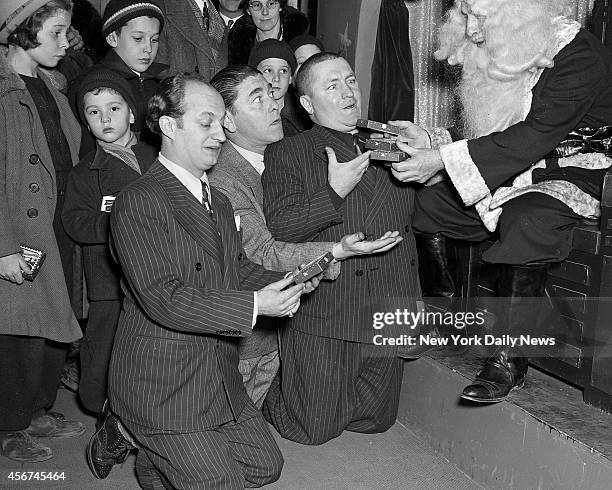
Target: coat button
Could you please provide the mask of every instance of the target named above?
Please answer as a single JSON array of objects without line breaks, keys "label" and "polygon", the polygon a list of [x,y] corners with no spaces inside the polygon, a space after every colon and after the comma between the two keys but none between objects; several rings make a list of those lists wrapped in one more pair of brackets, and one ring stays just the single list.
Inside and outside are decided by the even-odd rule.
[{"label": "coat button", "polygon": [[29,157],[29,163],[33,165],[34,165],[38,164],[40,160],[38,155],[36,154],[31,154]]},{"label": "coat button", "polygon": [[39,192],[40,188],[39,184],[35,183],[30,183],[28,187],[29,187],[29,190],[33,193]]},{"label": "coat button", "polygon": [[198,262],[198,263],[195,264],[195,268],[197,271],[201,271],[202,269],[202,264]]},{"label": "coat button", "polygon": [[405,225],[405,232],[410,232],[410,225]]},{"label": "coat button", "polygon": [[30,218],[36,218],[38,215],[38,210],[35,208],[29,208],[27,211],[27,216]]},{"label": "coat button", "polygon": [[416,262],[414,258],[410,260],[410,264],[411,266],[415,266],[416,264]]},{"label": "coat button", "polygon": [[238,259],[239,261],[243,259],[243,254],[241,251],[238,255]]},{"label": "coat button", "polygon": [[362,269],[357,269],[359,270],[355,271],[355,275],[358,276],[363,276],[364,272]]}]

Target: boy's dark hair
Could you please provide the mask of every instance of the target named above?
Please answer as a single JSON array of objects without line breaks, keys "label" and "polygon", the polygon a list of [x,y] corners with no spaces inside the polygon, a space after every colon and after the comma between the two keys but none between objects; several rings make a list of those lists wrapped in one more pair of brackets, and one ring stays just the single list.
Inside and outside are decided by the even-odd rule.
[{"label": "boy's dark hair", "polygon": [[25,50],[33,49],[41,45],[37,40],[37,34],[41,29],[44,22],[55,14],[59,10],[64,10],[72,14],[73,3],[72,0],[51,0],[37,10],[16,28],[8,37],[8,44],[14,45],[20,47]]},{"label": "boy's dark hair", "polygon": [[226,67],[221,70],[211,79],[210,83],[213,87],[221,96],[224,102],[226,109],[232,111],[233,106],[238,96],[238,86],[245,80],[251,77],[256,77],[261,76],[260,72],[254,68],[248,65],[239,64],[237,65],[231,65]]},{"label": "boy's dark hair", "polygon": [[334,53],[328,52],[322,52],[313,55],[303,63],[296,76],[295,84],[298,97],[307,94],[312,82],[312,71],[315,66],[320,63],[326,61],[340,58],[344,59],[342,57]]},{"label": "boy's dark hair", "polygon": [[196,73],[181,73],[168,77],[162,80],[155,93],[148,102],[146,121],[147,126],[154,134],[163,135],[159,123],[160,118],[164,116],[168,116],[177,120],[178,127],[182,129],[182,117],[185,112],[184,102],[185,94],[185,88],[188,82],[202,83],[207,86],[210,86],[202,76]]}]

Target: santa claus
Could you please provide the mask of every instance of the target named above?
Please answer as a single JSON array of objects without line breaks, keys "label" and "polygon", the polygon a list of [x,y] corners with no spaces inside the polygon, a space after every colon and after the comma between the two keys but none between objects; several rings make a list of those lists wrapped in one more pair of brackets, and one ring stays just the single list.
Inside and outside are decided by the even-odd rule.
[{"label": "santa claus", "polygon": [[[454,287],[446,244],[449,239],[477,241],[492,237],[496,242],[482,255],[484,260],[499,266],[499,296],[507,297],[500,318],[506,334],[533,333],[537,314],[536,301],[543,296],[548,264],[565,260],[571,249],[571,231],[583,217],[599,217],[602,179],[611,161],[612,111],[612,54],[593,36],[564,15],[565,1],[555,0],[456,0],[439,32],[440,46],[434,57],[461,68],[457,93],[462,109],[459,128],[426,130],[410,123],[394,121],[405,128],[397,143],[411,158],[393,165],[392,174],[401,181],[426,184],[418,192],[414,228],[417,234],[424,295],[453,296]],[[461,397],[478,402],[499,402],[512,390],[522,386],[527,370],[527,360],[520,348],[503,346],[490,357],[473,384],[464,389]]]}]

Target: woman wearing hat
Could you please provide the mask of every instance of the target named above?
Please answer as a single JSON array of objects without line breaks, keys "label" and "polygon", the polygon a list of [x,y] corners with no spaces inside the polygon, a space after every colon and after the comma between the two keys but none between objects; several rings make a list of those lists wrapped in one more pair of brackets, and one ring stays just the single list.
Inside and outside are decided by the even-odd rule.
[{"label": "woman wearing hat", "polygon": [[[54,68],[65,55],[68,44],[66,34],[71,21],[72,2],[68,0],[3,0],[0,4],[0,143],[0,293],[3,303],[0,315],[0,454],[14,460],[32,462],[47,460],[53,456],[52,450],[43,443],[46,438],[72,437],[80,435],[86,430],[82,423],[65,420],[63,415],[49,410],[54,403],[68,343],[81,338],[81,331],[72,311],[67,284],[72,274],[72,243],[61,226],[60,214],[67,174],[77,160],[80,129],[64,96],[57,91],[41,68]],[[34,280],[23,282],[30,269],[21,252],[23,245],[46,252],[46,258]]]},{"label": "woman wearing hat", "polygon": [[308,18],[300,11],[287,5],[287,0],[242,0],[240,6],[246,14],[239,19],[229,33],[228,38],[228,54],[229,64],[247,64],[251,49],[258,43],[266,39],[275,39],[287,42],[299,35],[307,31],[309,24]]}]

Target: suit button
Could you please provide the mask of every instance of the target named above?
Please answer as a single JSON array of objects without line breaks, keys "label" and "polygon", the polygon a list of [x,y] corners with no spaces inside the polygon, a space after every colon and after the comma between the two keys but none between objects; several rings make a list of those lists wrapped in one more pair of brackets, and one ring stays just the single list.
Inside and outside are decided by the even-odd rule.
[{"label": "suit button", "polygon": [[198,263],[195,264],[195,268],[197,271],[201,271],[202,269],[202,264],[198,262]]},{"label": "suit button", "polygon": [[405,225],[405,232],[410,232],[410,225]]},{"label": "suit button", "polygon": [[29,163],[33,165],[34,165],[38,164],[40,160],[38,155],[36,154],[31,154],[29,157]]},{"label": "suit button", "polygon": [[364,272],[362,269],[357,269],[359,270],[355,271],[355,275],[358,276],[363,276]]},{"label": "suit button", "polygon": [[31,192],[34,193],[39,192],[40,188],[39,184],[35,183],[30,183],[28,187]]},{"label": "suit button", "polygon": [[415,266],[416,264],[416,262],[414,258],[410,260],[410,264],[411,266]]},{"label": "suit button", "polygon": [[35,208],[29,208],[27,211],[27,216],[30,218],[36,218],[38,215],[38,210]]},{"label": "suit button", "polygon": [[243,254],[241,251],[238,255],[238,259],[239,261],[243,259]]}]

